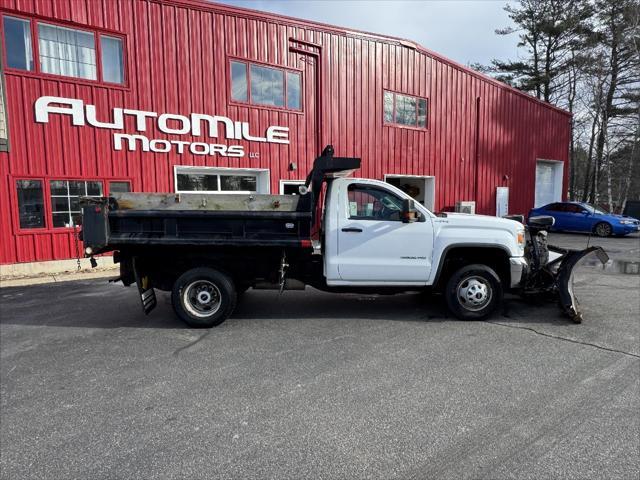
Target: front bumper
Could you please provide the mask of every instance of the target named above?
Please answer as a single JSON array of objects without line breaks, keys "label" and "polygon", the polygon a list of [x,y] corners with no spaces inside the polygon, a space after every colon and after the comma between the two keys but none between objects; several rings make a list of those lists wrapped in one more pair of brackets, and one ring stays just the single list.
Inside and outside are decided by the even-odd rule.
[{"label": "front bumper", "polygon": [[632,233],[639,232],[640,230],[640,225],[632,224],[620,224],[618,225],[614,225],[613,230],[613,234],[616,235],[624,235]]},{"label": "front bumper", "polygon": [[512,257],[509,259],[510,265],[510,287],[513,288],[520,286],[522,280],[526,274],[528,267],[528,263],[525,257]]}]

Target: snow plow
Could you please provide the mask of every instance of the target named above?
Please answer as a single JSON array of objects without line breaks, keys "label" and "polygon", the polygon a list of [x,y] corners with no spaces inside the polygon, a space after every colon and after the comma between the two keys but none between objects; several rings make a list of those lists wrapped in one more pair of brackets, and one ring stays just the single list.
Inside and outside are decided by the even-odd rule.
[{"label": "snow plow", "polygon": [[529,271],[522,281],[521,286],[523,296],[541,296],[552,299],[557,299],[563,312],[575,323],[581,323],[583,319],[579,304],[574,292],[574,270],[578,264],[589,257],[594,255],[604,266],[610,259],[602,247],[592,246],[582,250],[563,249],[552,245],[548,245],[547,237],[548,231],[554,224],[554,218],[550,216],[529,217],[528,228],[530,238],[524,251],[529,263]]}]

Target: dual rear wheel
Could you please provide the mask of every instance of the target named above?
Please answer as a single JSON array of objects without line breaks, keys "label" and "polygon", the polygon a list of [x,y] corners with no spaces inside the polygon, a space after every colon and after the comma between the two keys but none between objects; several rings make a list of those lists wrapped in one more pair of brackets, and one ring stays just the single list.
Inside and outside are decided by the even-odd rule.
[{"label": "dual rear wheel", "polygon": [[226,274],[210,268],[195,268],[186,272],[178,278],[174,284],[171,297],[173,309],[178,316],[191,327],[198,328],[209,328],[223,323],[232,313],[236,305],[238,294],[233,280]]}]

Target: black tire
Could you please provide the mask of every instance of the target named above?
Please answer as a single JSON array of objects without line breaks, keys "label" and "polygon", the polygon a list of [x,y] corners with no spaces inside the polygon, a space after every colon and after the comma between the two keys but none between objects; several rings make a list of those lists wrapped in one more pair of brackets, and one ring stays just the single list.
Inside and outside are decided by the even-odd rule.
[{"label": "black tire", "polygon": [[190,326],[194,328],[209,328],[222,324],[232,313],[237,303],[237,293],[233,280],[227,275],[211,268],[195,268],[186,272],[178,278],[174,284],[171,297],[174,310],[179,317]]},{"label": "black tire", "polygon": [[502,283],[495,271],[486,265],[478,264],[471,264],[463,267],[454,272],[447,282],[445,296],[448,308],[459,320],[485,320],[502,303],[503,293]]},{"label": "black tire", "polygon": [[608,237],[612,235],[612,229],[611,225],[605,222],[600,222],[595,225],[594,230],[595,234],[600,237]]}]

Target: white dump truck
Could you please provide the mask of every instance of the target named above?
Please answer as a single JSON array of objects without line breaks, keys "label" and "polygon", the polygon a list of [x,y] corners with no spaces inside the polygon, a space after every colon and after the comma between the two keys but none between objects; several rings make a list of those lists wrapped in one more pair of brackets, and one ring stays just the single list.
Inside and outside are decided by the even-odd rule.
[{"label": "white dump truck", "polygon": [[302,289],[308,285],[324,291],[340,292],[394,293],[429,289],[444,295],[450,312],[462,320],[485,320],[501,303],[504,291],[554,296],[573,321],[582,321],[572,290],[572,271],[578,260],[593,252],[605,263],[607,256],[599,246],[576,252],[547,246],[546,231],[553,223],[553,217],[529,218],[528,235],[522,221],[487,216],[444,213],[435,215],[396,187],[378,180],[353,178],[349,175],[361,166],[358,158],[334,157],[331,145],[314,161],[314,167],[298,195],[222,194],[167,194],[117,193],[109,197],[84,199],[82,236],[86,257],[113,251],[114,261],[120,263],[120,280],[127,286],[137,284],[144,311],[148,313],[156,306],[155,289],[171,291],[174,312],[191,327],[211,327],[220,324],[231,315],[240,295],[249,288]]}]

